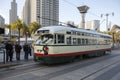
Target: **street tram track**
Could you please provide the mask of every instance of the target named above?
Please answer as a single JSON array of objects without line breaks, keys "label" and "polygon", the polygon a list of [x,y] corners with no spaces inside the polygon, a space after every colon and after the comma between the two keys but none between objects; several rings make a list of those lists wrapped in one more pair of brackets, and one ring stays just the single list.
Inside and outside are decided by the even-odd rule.
[{"label": "street tram track", "polygon": [[[73,66],[69,68],[68,67],[62,70],[58,71],[48,74],[47,74],[43,76],[39,77],[39,79],[34,79],[37,80],[48,80],[55,77],[66,74],[67,73],[71,72],[78,69],[88,66],[92,64],[94,64],[108,59],[118,56],[119,55],[109,55],[111,56],[106,56],[105,58],[105,56],[92,59],[92,61],[88,59],[87,58],[87,62],[86,60],[83,61],[84,63],[77,62],[74,64],[78,63],[78,65]],[[91,75],[96,73],[97,72],[93,73],[92,73],[88,75],[81,80],[83,80]],[[93,60],[96,59],[98,60]],[[104,58],[104,59],[103,60],[103,58]],[[106,66],[106,68],[107,68],[107,67]],[[101,70],[102,70],[102,69],[101,68]]]},{"label": "street tram track", "polygon": [[84,80],[89,77],[103,70],[108,68],[113,65],[118,64],[120,64],[120,60],[117,61],[104,67],[94,72],[87,75],[81,79],[79,80]]},{"label": "street tram track", "polygon": [[[68,63],[55,65],[51,65],[37,64],[37,63],[33,65],[32,64],[27,66],[22,67],[18,67],[14,68],[16,67],[11,68],[11,70],[6,70],[2,72],[0,72],[0,79],[8,78],[14,76],[19,75],[23,73],[24,74],[35,71],[49,68],[50,67],[54,67],[52,66],[56,67],[65,66],[69,66],[71,67],[68,67],[64,69],[50,73],[46,74],[42,76],[40,76],[38,80],[48,80],[54,77],[55,77],[68,73],[81,68],[88,66],[92,64],[94,64],[108,59],[113,58],[120,55],[116,54],[113,54],[115,55],[107,55],[99,57],[87,59],[80,61],[76,61],[72,63]],[[99,70],[95,72],[88,75],[87,75],[82,79],[80,80],[83,80],[88,77],[100,71],[100,70]],[[102,69],[101,70],[102,70],[108,67],[109,66],[106,67]],[[71,65],[75,64],[75,66],[72,66]],[[7,75],[8,74],[10,75]]]},{"label": "street tram track", "polygon": [[[34,71],[34,70],[43,69],[47,68],[48,67],[41,64],[37,63],[36,64],[27,66],[19,67],[21,66],[8,68],[0,72],[0,79],[1,79],[4,78],[2,79],[6,78],[6,75],[8,77],[15,76],[20,74]],[[7,75],[4,74],[9,74],[9,76]]]}]

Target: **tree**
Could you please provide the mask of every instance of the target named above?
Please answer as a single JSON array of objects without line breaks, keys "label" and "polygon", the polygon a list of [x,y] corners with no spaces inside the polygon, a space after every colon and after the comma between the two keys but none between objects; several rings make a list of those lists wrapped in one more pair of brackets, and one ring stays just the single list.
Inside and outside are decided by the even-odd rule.
[{"label": "tree", "polygon": [[120,32],[119,34],[120,28],[120,26],[116,25],[113,25],[113,26],[110,32],[111,32],[111,33],[113,40],[113,47],[115,42],[115,44],[116,44],[120,42],[120,38],[119,40],[120,36]]},{"label": "tree", "polygon": [[29,29],[27,25],[23,22],[22,27],[20,31],[23,36],[25,37],[26,36],[26,32],[29,32]]},{"label": "tree", "polygon": [[29,30],[31,35],[34,34],[37,29],[41,28],[41,25],[39,23],[35,22],[34,22],[30,24]]},{"label": "tree", "polygon": [[120,26],[117,25],[113,25],[112,29],[110,30],[113,31],[120,30]]},{"label": "tree", "polygon": [[23,26],[22,20],[19,19],[17,20],[16,21],[13,25],[12,23],[12,30],[18,29],[18,43],[20,43],[20,29],[24,27]]},{"label": "tree", "polygon": [[27,25],[24,23],[23,24],[23,29],[22,27],[21,31],[23,35],[24,37],[25,35],[25,43],[27,43],[27,38],[29,33],[29,29]]}]

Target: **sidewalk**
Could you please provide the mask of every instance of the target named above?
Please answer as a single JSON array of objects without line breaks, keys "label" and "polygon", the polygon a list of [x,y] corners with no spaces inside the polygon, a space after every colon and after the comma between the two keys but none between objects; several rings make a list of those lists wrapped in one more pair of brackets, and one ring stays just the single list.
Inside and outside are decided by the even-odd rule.
[{"label": "sidewalk", "polygon": [[3,60],[3,54],[0,54],[0,69],[5,68],[6,68],[10,67],[24,64],[29,63],[33,61],[33,53],[31,57],[30,55],[28,61],[25,61],[24,58],[24,53],[25,52],[21,51],[20,59],[21,59],[18,63],[16,60],[16,54],[14,52],[13,58],[13,62],[8,62],[4,63]]}]

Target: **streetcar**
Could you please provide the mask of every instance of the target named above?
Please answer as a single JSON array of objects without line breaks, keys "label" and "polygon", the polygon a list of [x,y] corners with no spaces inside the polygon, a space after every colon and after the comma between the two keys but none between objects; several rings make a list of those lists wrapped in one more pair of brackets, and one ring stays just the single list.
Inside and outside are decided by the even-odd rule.
[{"label": "streetcar", "polygon": [[75,28],[68,26],[46,26],[48,27],[43,27],[37,30],[34,35],[35,36],[34,49],[34,60],[37,61],[41,61],[47,64],[50,64],[61,63],[73,61],[76,57],[91,56],[97,56],[104,55],[107,51],[111,51],[111,44],[112,40],[110,35],[106,34],[103,34],[96,31],[91,30],[87,30],[83,29]]}]

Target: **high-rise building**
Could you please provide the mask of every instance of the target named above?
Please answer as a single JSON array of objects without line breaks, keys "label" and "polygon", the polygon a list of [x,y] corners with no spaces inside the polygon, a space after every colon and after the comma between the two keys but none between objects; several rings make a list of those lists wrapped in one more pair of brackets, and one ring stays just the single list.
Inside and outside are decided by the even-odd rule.
[{"label": "high-rise building", "polygon": [[[9,23],[11,24],[15,23],[18,18],[17,13],[17,5],[16,0],[13,0],[13,2],[11,2],[11,8],[9,12],[10,18],[9,22],[10,21]],[[14,29],[11,33],[12,35],[16,35],[14,34],[18,35],[18,30],[16,29],[15,31]]]},{"label": "high-rise building", "polygon": [[18,18],[17,13],[17,5],[16,0],[13,0],[13,2],[11,2],[11,8],[9,12],[10,18],[9,22],[10,20],[10,24],[15,23]]},{"label": "high-rise building", "polygon": [[3,28],[5,23],[5,19],[0,15],[0,28]]},{"label": "high-rise building", "polygon": [[[59,21],[58,23],[59,19],[59,0],[26,0],[26,1],[23,11],[23,19],[25,23],[31,23],[35,21],[39,23],[44,27],[45,26],[58,25]],[[26,11],[27,8],[28,11]],[[29,18],[26,17],[29,16]]]},{"label": "high-rise building", "polygon": [[86,24],[85,29],[96,30],[100,30],[100,20],[93,20],[91,21],[87,21]]},{"label": "high-rise building", "polygon": [[23,6],[22,18],[24,22],[28,25],[31,23],[31,3],[30,5],[31,0],[26,0],[25,3],[24,8]]},{"label": "high-rise building", "polygon": [[[85,29],[94,30],[100,30],[100,20],[92,20],[90,21],[86,21],[85,25]],[[84,29],[82,28],[82,24],[81,22],[78,26],[78,28]]]},{"label": "high-rise building", "polygon": [[5,19],[0,15],[0,34],[4,34],[4,28],[3,28],[5,23]]}]

